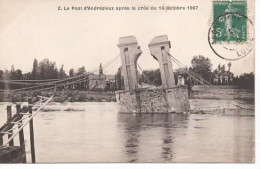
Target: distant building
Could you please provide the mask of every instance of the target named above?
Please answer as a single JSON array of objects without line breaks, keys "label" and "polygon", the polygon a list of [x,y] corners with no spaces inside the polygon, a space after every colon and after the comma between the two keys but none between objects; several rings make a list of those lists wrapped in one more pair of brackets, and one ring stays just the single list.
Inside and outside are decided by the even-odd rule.
[{"label": "distant building", "polygon": [[91,91],[114,91],[116,88],[116,76],[114,75],[105,75],[103,72],[102,64],[100,64],[99,70],[99,74],[93,74],[89,75],[88,85],[88,89]]},{"label": "distant building", "polygon": [[222,66],[219,64],[218,68],[213,71],[212,80],[213,78],[213,83],[216,85],[231,85],[233,81],[234,75],[230,70],[231,66],[231,63],[229,63],[228,65],[228,69],[226,72],[225,67],[225,65]]}]

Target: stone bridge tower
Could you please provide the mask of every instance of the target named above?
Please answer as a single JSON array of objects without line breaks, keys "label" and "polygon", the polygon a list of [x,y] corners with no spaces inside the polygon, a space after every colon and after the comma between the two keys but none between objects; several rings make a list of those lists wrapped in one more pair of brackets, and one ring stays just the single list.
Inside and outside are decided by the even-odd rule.
[{"label": "stone bridge tower", "polygon": [[163,36],[158,36],[154,37],[148,46],[149,46],[150,52],[151,54],[159,63],[161,75],[162,83],[163,88],[170,88],[175,86],[175,82],[171,59],[169,55],[171,46],[170,41],[168,41],[168,39],[167,35],[161,35]]},{"label": "stone bridge tower", "polygon": [[124,80],[125,90],[116,91],[116,99],[118,104],[118,108],[120,113],[168,113],[172,112],[181,113],[188,111],[190,107],[189,102],[187,86],[180,82],[178,85],[175,85],[175,81],[173,72],[171,59],[169,55],[170,45],[167,35],[154,37],[149,45],[150,51],[153,57],[159,62],[162,81],[162,87],[156,88],[138,88],[137,65],[137,61],[142,52],[139,47],[136,38],[133,36],[121,37],[119,40],[119,44],[122,66],[122,75],[124,76]]},{"label": "stone bridge tower", "polygon": [[142,53],[135,37],[133,36],[128,36],[124,37],[120,37],[118,46],[120,49],[121,60],[122,66],[122,74],[124,78],[125,91],[126,90],[134,90],[138,88],[137,66],[137,61],[139,57]]}]

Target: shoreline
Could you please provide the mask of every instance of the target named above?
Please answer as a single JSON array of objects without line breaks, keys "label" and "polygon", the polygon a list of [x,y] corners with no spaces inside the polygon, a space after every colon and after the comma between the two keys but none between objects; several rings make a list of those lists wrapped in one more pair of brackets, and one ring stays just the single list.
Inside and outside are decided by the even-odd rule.
[{"label": "shoreline", "polygon": [[55,91],[50,91],[46,92],[46,91],[35,93],[17,94],[7,96],[2,94],[0,94],[0,102],[27,102],[29,97],[39,95],[49,97],[53,95],[54,95],[52,102],[99,102],[115,102],[116,100],[115,95],[114,93],[104,92],[83,91],[74,90],[72,91],[73,90],[69,91],[59,91],[53,92]]}]

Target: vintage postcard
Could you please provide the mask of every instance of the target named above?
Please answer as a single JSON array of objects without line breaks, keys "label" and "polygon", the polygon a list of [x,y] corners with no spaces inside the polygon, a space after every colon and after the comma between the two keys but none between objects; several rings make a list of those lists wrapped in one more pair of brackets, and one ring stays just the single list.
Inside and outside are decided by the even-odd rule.
[{"label": "vintage postcard", "polygon": [[0,0],[0,163],[166,163],[255,163],[255,0],[250,0],[127,0],[43,0]]}]

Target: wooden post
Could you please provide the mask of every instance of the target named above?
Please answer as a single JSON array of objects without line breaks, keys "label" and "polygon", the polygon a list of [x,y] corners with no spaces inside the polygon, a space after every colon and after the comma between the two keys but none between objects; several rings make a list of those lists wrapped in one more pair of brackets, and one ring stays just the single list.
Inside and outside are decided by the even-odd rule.
[{"label": "wooden post", "polygon": [[[24,141],[25,143],[24,138],[24,133],[22,128],[21,131],[19,133],[19,140],[20,146],[24,148],[24,152],[25,150],[25,146]],[[18,104],[16,106],[16,113],[19,114],[20,114],[21,110],[21,106],[22,105]],[[26,163],[26,155],[25,155],[22,162],[25,163]],[[23,117],[21,115],[21,118],[19,120]],[[19,129],[21,127],[20,125]]]},{"label": "wooden post", "polygon": [[[19,133],[19,138],[20,146],[24,146],[24,135],[23,128]],[[21,106],[22,105],[18,104],[16,106],[16,110],[17,112],[15,113],[20,114]]]},{"label": "wooden post", "polygon": [[[29,124],[30,132],[30,139],[31,149],[31,153],[32,163],[35,163],[36,159],[35,161],[35,153],[34,138],[34,133],[33,124],[33,120],[32,118]],[[28,101],[29,107],[28,105],[29,109],[29,113],[32,114],[32,104],[31,106],[32,102],[32,100],[31,97]]]},{"label": "wooden post", "polygon": [[0,146],[4,145],[3,144],[3,139],[1,134],[0,136]]},{"label": "wooden post", "polygon": [[[12,118],[12,116],[11,105],[8,105],[7,108],[7,122],[10,122]],[[9,146],[14,146],[14,142],[12,139],[9,143]],[[12,135],[8,135],[8,138],[12,137],[10,136]],[[12,130],[11,129],[10,133],[14,132]]]}]

